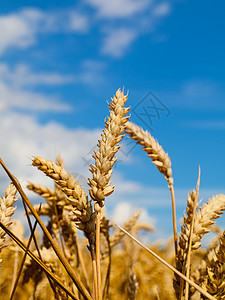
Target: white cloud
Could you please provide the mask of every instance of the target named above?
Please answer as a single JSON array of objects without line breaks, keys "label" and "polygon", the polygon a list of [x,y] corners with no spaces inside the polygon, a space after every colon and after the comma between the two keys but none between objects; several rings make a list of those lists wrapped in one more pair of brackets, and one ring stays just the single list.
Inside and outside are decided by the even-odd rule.
[{"label": "white cloud", "polygon": [[35,39],[32,28],[31,28],[25,20],[19,16],[15,14],[10,14],[12,15],[5,16],[1,16],[0,19],[0,26],[1,30],[0,41],[0,54],[4,53],[7,49],[12,47],[25,48],[35,43]]},{"label": "white cloud", "polygon": [[137,37],[137,33],[135,29],[121,28],[117,28],[119,29],[113,29],[109,31],[105,37],[102,48],[102,53],[105,54],[115,57],[120,57],[124,55],[127,50],[131,45]]},{"label": "white cloud", "polygon": [[217,83],[207,79],[203,80],[199,79],[191,79],[184,82],[179,86],[176,86],[174,90],[168,90],[161,93],[162,97],[167,100],[167,104],[174,107],[179,108],[183,108],[181,109],[188,108],[194,110],[199,110],[204,111],[208,110],[215,111],[219,109],[224,111],[225,107],[225,103],[224,99],[225,95],[225,90],[223,86]]},{"label": "white cloud", "polygon": [[225,130],[225,121],[221,119],[222,120],[215,119],[217,120],[192,120],[186,121],[184,120],[180,122],[180,125],[184,127],[189,128],[201,130]]},{"label": "white cloud", "polygon": [[4,112],[13,109],[22,109],[32,111],[67,111],[71,109],[70,105],[61,102],[55,98],[29,91],[23,90],[19,88],[14,88],[12,89],[10,85],[7,85],[1,82],[0,83],[0,112]]},{"label": "white cloud", "polygon": [[89,21],[87,16],[83,14],[79,13],[75,12],[77,11],[72,11],[69,16],[69,22],[68,26],[69,30],[70,30],[74,32],[84,32],[84,33],[88,31],[89,27]]},{"label": "white cloud", "polygon": [[62,101],[58,95],[47,95],[39,93],[35,91],[35,86],[50,86],[57,85],[76,84],[80,83],[90,85],[94,85],[102,83],[104,80],[103,74],[106,66],[102,61],[84,60],[81,64],[76,74],[61,74],[56,72],[52,73],[48,72],[43,72],[35,73],[30,67],[25,64],[20,63],[15,66],[10,68],[7,64],[0,64],[0,112],[7,111],[11,109],[23,109],[27,111],[68,111],[73,109],[70,105]]},{"label": "white cloud", "polygon": [[2,81],[6,82],[14,87],[17,86],[17,87],[21,86],[46,85],[62,85],[74,82],[75,81],[75,77],[71,75],[64,75],[56,73],[48,73],[42,72],[38,73],[34,73],[27,65],[23,64],[18,64],[13,68],[10,69],[8,65],[6,64],[0,64],[0,81]]},{"label": "white cloud", "polygon": [[[137,207],[135,207],[132,203],[126,202],[119,202],[115,207],[113,212],[110,214],[110,218],[116,223],[120,224],[120,225],[127,221],[133,214],[139,210],[141,209]],[[149,224],[154,227],[155,222],[155,218],[149,215],[148,211],[142,207],[141,212],[139,219],[139,222]]]},{"label": "white cloud", "polygon": [[[0,16],[0,26],[1,30],[0,43],[0,55],[5,53],[8,49],[19,48],[27,48],[33,45],[38,45],[38,40],[40,35],[63,33],[80,34],[87,34],[96,25],[100,34],[101,54],[111,55],[113,57],[122,57],[138,36],[154,30],[159,21],[170,13],[171,7],[167,1],[156,5],[154,1],[150,0],[142,0],[138,1],[130,0],[117,0],[113,1],[107,0],[87,0],[78,8],[66,8],[60,11],[53,10],[45,11],[34,8],[25,8],[15,13]],[[88,12],[87,5],[96,8],[96,12],[92,13]],[[105,31],[105,28],[110,28],[110,30]]]},{"label": "white cloud", "polygon": [[75,75],[75,80],[76,82],[90,85],[102,84],[103,83],[105,79],[104,72],[106,68],[106,64],[104,62],[95,60],[87,59],[81,63],[80,71],[78,75]]},{"label": "white cloud", "polygon": [[141,0],[137,1],[131,0],[112,0],[114,1],[108,0],[86,0],[86,2],[90,5],[94,7],[98,10],[98,14],[100,17],[107,18],[121,18],[133,16],[135,14],[143,11],[152,1],[146,0]]},{"label": "white cloud", "polygon": [[[56,155],[60,154],[64,160],[66,169],[71,172],[78,173],[84,176],[88,174],[89,166],[84,164],[82,157],[86,155],[96,143],[100,135],[100,131],[96,129],[91,130],[85,129],[69,129],[59,123],[51,122],[42,125],[38,123],[34,117],[24,114],[12,113],[0,113],[1,127],[0,138],[3,143],[1,143],[1,157],[6,164],[16,176],[18,176],[24,180],[34,180],[38,177],[40,172],[33,167],[31,167],[31,158],[34,156],[41,156],[47,159],[55,160]],[[0,172],[1,179],[7,176]],[[41,178],[46,181],[46,177],[42,174]]]},{"label": "white cloud", "polygon": [[67,31],[79,33],[83,33],[87,32],[89,25],[88,17],[76,11],[72,11],[69,9],[60,12],[54,11],[49,11],[45,12],[35,8],[26,8],[21,10],[16,13],[12,13],[7,15],[0,15],[0,26],[1,30],[0,41],[0,55],[5,53],[9,48],[26,48],[37,43],[37,35],[41,33],[67,32]]},{"label": "white cloud", "polygon": [[158,4],[153,8],[152,13],[154,16],[159,17],[164,17],[168,15],[171,11],[171,6],[168,2],[164,2],[159,4]]}]

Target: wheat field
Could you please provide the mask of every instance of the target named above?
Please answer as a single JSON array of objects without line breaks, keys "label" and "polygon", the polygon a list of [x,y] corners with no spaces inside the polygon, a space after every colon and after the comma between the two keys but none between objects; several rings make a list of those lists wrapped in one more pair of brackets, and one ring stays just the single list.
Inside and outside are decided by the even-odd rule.
[{"label": "wheat field", "polygon": [[[109,104],[109,114],[100,138],[96,141],[97,149],[93,151],[94,163],[90,165],[89,194],[87,194],[73,174],[69,174],[64,167],[63,159],[59,156],[53,161],[37,156],[31,160],[35,172],[40,172],[54,181],[54,189],[34,182],[27,182],[27,189],[42,197],[41,204],[33,206],[18,181],[1,159],[1,164],[11,182],[0,199],[0,264],[1,268],[0,287],[0,299],[49,299],[89,299],[101,300],[108,299],[133,299],[225,299],[225,231],[215,224],[215,220],[222,216],[225,206],[225,195],[221,194],[213,195],[206,203],[200,204],[199,200],[200,178],[200,168],[196,187],[187,194],[187,203],[181,227],[177,229],[177,223],[174,184],[171,160],[163,148],[150,133],[130,121],[129,107],[126,107],[128,96],[119,89]],[[125,135],[136,141],[164,177],[171,196],[173,230],[172,237],[164,244],[159,242],[143,245],[139,240],[139,232],[154,231],[152,224],[143,224],[139,221],[140,211],[131,216],[121,227],[111,221],[104,212],[104,206],[115,189],[111,177],[120,147],[120,143]],[[27,226],[30,230],[29,236],[24,236],[25,229],[19,220],[13,219],[15,205],[20,200],[24,206],[24,216],[27,220]],[[215,236],[206,247],[202,247],[202,237],[209,232],[214,232]],[[46,226],[43,222],[43,216],[47,222]]]}]

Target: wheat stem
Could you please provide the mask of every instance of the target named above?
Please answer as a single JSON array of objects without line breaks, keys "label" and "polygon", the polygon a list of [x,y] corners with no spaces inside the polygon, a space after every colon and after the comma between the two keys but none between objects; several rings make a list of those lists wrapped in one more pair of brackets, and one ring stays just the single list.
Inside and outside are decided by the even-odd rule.
[{"label": "wheat stem", "polygon": [[94,288],[93,287],[94,291],[94,299],[97,300],[98,300],[98,289],[97,276],[96,259],[96,255],[94,245],[92,245],[94,244],[90,245],[90,249],[92,260],[93,277],[94,278],[93,282]]},{"label": "wheat stem", "polygon": [[175,200],[174,189],[173,184],[169,184],[170,193],[171,193],[172,206],[172,210],[173,226],[174,243],[175,251],[175,255],[177,255],[177,234],[176,217],[176,207]]},{"label": "wheat stem", "polygon": [[100,300],[102,299],[101,288],[101,272],[100,255],[100,233],[101,215],[101,210],[97,213],[96,220],[96,258],[97,276],[97,282],[98,296],[98,300]]}]

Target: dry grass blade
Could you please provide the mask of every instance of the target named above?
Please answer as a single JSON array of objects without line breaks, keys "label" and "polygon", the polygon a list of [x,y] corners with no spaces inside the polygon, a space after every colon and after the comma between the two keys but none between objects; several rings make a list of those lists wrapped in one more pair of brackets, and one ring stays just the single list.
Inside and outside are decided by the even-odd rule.
[{"label": "dry grass blade", "polygon": [[61,262],[65,268],[65,269],[77,287],[80,292],[86,299],[91,300],[92,298],[86,289],[83,284],[73,270],[70,265],[61,252],[58,246],[54,241],[51,235],[43,223],[38,214],[34,209],[32,205],[27,197],[18,181],[11,173],[6,167],[1,158],[0,159],[0,163],[16,187],[22,198],[27,205],[34,216],[38,222],[43,231],[48,238],[56,254]]},{"label": "dry grass blade", "polygon": [[191,280],[184,275],[164,260],[153,251],[144,245],[138,240],[125,230],[117,224],[115,224],[117,227],[132,239],[138,244],[152,255],[167,267],[186,281],[197,290],[206,297],[211,300],[217,300],[207,292],[200,287]]},{"label": "dry grass blade", "polygon": [[14,234],[0,222],[0,227],[16,242],[18,246],[22,249],[27,252],[27,253],[30,257],[32,259],[44,270],[53,281],[69,295],[72,299],[77,300],[79,299],[65,287],[54,274],[52,274],[42,261],[35,256]]}]

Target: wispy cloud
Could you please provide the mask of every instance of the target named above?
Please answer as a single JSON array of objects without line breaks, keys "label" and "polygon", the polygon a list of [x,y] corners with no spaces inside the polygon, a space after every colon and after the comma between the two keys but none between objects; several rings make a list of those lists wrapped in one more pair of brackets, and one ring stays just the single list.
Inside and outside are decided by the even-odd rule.
[{"label": "wispy cloud", "polygon": [[137,36],[137,33],[135,29],[122,28],[118,28],[118,29],[109,30],[106,35],[103,41],[103,45],[101,50],[103,54],[107,54],[114,57],[119,57],[123,56]]},{"label": "wispy cloud", "polygon": [[[88,166],[85,166],[82,157],[84,154],[89,152],[93,144],[95,144],[100,135],[100,131],[97,129],[90,130],[86,129],[70,129],[58,123],[49,121],[47,124],[39,124],[38,120],[33,116],[29,116],[26,114],[8,112],[4,114],[0,112],[1,124],[0,139],[5,142],[1,144],[1,157],[12,171],[18,176],[24,180],[36,180],[39,176],[40,172],[31,166],[31,158],[36,155],[45,157],[47,159],[55,160],[56,155],[61,154],[65,162],[65,165],[69,172],[79,173],[85,176],[88,174]],[[47,180],[45,176],[41,176],[41,181]],[[2,171],[0,176],[1,178],[6,178]]]},{"label": "wispy cloud", "polygon": [[1,30],[0,41],[0,54],[3,54],[7,49],[12,47],[13,48],[17,47],[18,48],[25,48],[35,43],[35,38],[33,29],[28,22],[28,21],[21,16],[21,14],[8,14],[10,15],[2,16],[0,18],[0,26]]},{"label": "wispy cloud", "polygon": [[108,0],[86,0],[86,2],[97,10],[97,15],[102,18],[123,18],[130,17],[144,10],[152,1],[146,0],[135,1],[133,0],[116,0],[112,1]]},{"label": "wispy cloud", "polygon": [[0,41],[0,55],[5,53],[8,49],[13,48],[27,48],[37,43],[38,39],[38,34],[54,33],[59,32],[67,32],[86,33],[89,27],[88,16],[71,9],[66,9],[60,12],[54,11],[47,11],[47,12],[34,8],[25,8],[17,12],[4,15],[0,15],[0,26],[1,30]]},{"label": "wispy cloud", "polygon": [[0,83],[0,111],[5,112],[14,109],[23,109],[27,111],[68,111],[72,107],[67,104],[62,102],[56,97],[47,96],[43,94],[35,92],[25,90],[18,88],[14,88],[12,89],[10,85],[7,85],[1,82]]},{"label": "wispy cloud", "polygon": [[71,75],[65,75],[57,73],[50,73],[44,72],[36,73],[31,70],[30,67],[24,64],[20,63],[21,64],[17,64],[14,68],[10,68],[7,64],[0,64],[0,81],[5,82],[6,82],[13,87],[18,86],[16,87],[23,86],[46,85],[64,85],[66,84],[75,82],[75,76]]},{"label": "wispy cloud", "polygon": [[201,130],[215,130],[224,131],[225,129],[225,123],[224,119],[218,120],[219,119],[216,119],[212,120],[192,120],[186,121],[184,120],[180,122],[180,124],[182,127],[194,129]]},{"label": "wispy cloud", "polygon": [[100,31],[102,34],[102,43],[101,52],[102,54],[116,58],[121,58],[128,52],[130,48],[141,35],[148,34],[152,34],[156,29],[158,24],[171,13],[171,5],[167,2],[158,3],[155,1],[130,1],[132,0],[116,1],[88,0],[88,2],[97,8],[97,16],[104,21],[100,23]]},{"label": "wispy cloud", "polygon": [[167,2],[163,2],[158,4],[153,7],[152,14],[157,17],[164,17],[168,15],[171,11],[171,5]]},{"label": "wispy cloud", "polygon": [[209,110],[213,111],[220,110],[225,110],[225,100],[224,102],[225,94],[225,90],[223,86],[218,83],[213,81],[209,79],[191,79],[184,82],[178,87],[177,86],[175,91],[165,91],[165,98],[168,102],[168,104],[176,108],[188,108],[194,110],[199,110],[204,111]]},{"label": "wispy cloud", "polygon": [[167,2],[158,3],[152,0],[142,0],[138,1],[130,0],[117,0],[113,1],[105,0],[86,0],[77,7],[68,7],[60,11],[50,10],[46,11],[31,7],[22,9],[16,12],[5,15],[0,15],[0,25],[1,29],[0,44],[0,55],[3,55],[8,49],[25,48],[33,46],[38,46],[39,35],[63,33],[78,34],[90,34],[95,27],[99,33],[98,43],[100,55],[106,55],[119,58],[126,54],[129,48],[141,34],[146,34],[153,31],[158,23],[171,12],[171,5]]}]

